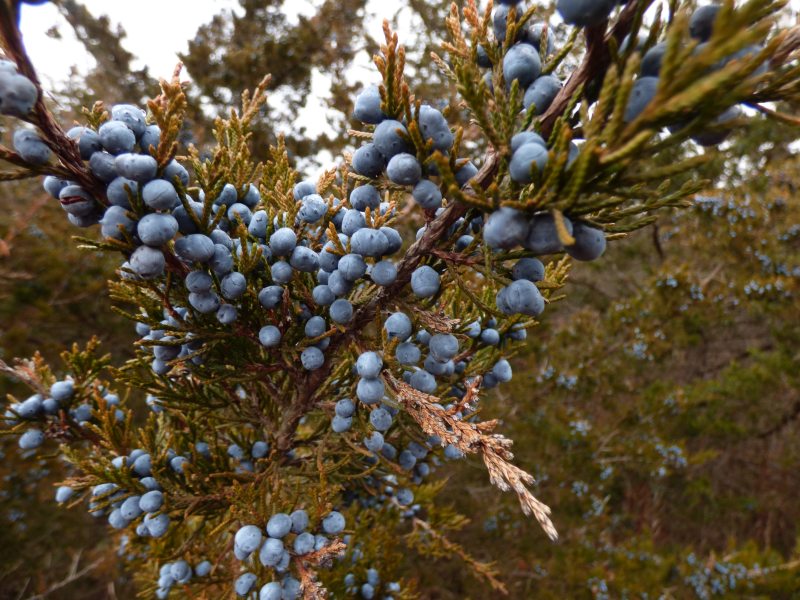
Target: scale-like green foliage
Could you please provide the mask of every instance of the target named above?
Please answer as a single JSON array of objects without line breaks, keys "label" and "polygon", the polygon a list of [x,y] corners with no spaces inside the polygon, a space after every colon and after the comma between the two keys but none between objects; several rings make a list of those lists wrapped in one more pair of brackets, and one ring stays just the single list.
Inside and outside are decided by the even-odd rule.
[{"label": "scale-like green foliage", "polygon": [[[465,468],[448,483],[451,489],[471,488],[470,498],[459,498],[458,508],[471,514],[481,506],[482,518],[465,535],[465,539],[480,539],[487,555],[504,554],[502,578],[509,585],[511,597],[612,597],[672,593],[675,597],[702,598],[716,594],[773,597],[792,592],[797,570],[797,477],[797,353],[798,266],[800,259],[794,181],[798,174],[796,158],[790,158],[757,175],[747,166],[737,173],[749,180],[741,189],[712,189],[697,199],[691,208],[661,221],[655,233],[642,232],[613,250],[614,274],[596,265],[573,269],[570,298],[539,331],[536,344],[514,362],[516,370],[531,369],[531,377],[495,395],[489,414],[505,421],[516,439],[527,444],[519,459],[538,476],[540,495],[557,498],[557,523],[564,539],[555,547],[540,542],[508,501],[486,511],[482,499],[491,489]],[[446,574],[443,598],[470,584],[455,570]],[[423,587],[437,587],[438,572],[425,578]],[[761,133],[749,130],[741,137],[752,142]],[[768,137],[781,137],[774,125]]]},{"label": "scale-like green foliage", "polygon": [[[653,97],[630,117],[640,54],[618,51],[625,35],[637,36],[648,1],[629,2],[607,23],[563,36],[564,48],[545,64],[545,71],[570,77],[539,116],[523,108],[520,81],[504,82],[507,53],[539,10],[527,8],[497,47],[489,32],[490,14],[468,0],[461,9],[454,4],[445,20],[448,39],[433,60],[461,98],[444,113],[465,112],[453,129],[405,75],[406,53],[387,21],[384,42],[374,60],[382,82],[378,93],[382,124],[388,116],[405,122],[354,131],[356,140],[373,140],[389,175],[359,166],[356,153],[312,183],[296,184],[284,140],[257,156],[251,143],[266,101],[267,78],[251,93],[241,92],[241,108],[214,121],[215,149],[187,148],[194,180],[173,178],[176,204],[163,209],[134,188],[121,200],[91,171],[39,96],[26,116],[55,156],[39,167],[4,146],[0,155],[25,172],[10,171],[7,178],[46,173],[81,185],[57,195],[75,223],[85,225],[121,206],[127,221],[101,241],[81,237],[84,247],[121,253],[128,259],[109,286],[115,310],[137,323],[136,357],[115,367],[93,345],[65,356],[67,380],[58,381],[41,359],[6,369],[40,396],[10,399],[3,426],[26,453],[56,440],[73,470],[64,483],[125,536],[122,552],[143,595],[227,596],[246,568],[260,587],[279,580],[287,597],[350,593],[363,583],[402,599],[424,591],[408,576],[398,592],[390,582],[408,558],[458,556],[468,572],[501,593],[506,587],[495,566],[479,561],[470,547],[449,538],[467,524],[452,508],[438,506],[439,486],[423,482],[442,459],[478,455],[494,488],[513,492],[524,514],[535,518],[550,539],[558,537],[549,507],[534,495],[538,479],[514,463],[510,440],[497,432],[501,422],[483,416],[482,392],[511,378],[507,362],[546,307],[562,299],[572,262],[555,255],[534,283],[513,273],[514,261],[563,252],[585,258],[603,254],[581,250],[579,227],[604,243],[654,222],[667,209],[688,206],[690,197],[709,186],[701,167],[715,156],[685,143],[729,131],[737,122],[712,123],[720,113],[742,102],[786,123],[794,120],[762,103],[799,100],[800,91],[796,32],[774,27],[783,2],[725,3],[703,49],[687,36],[688,10],[676,5],[665,35],[666,50]],[[116,169],[144,182],[174,166],[190,105],[178,71],[149,104],[148,122],[160,126],[159,143],[116,159]],[[445,195],[441,212],[429,208],[416,240],[387,250],[390,241],[408,228],[403,216],[415,167]],[[271,516],[303,509],[310,519],[284,541],[295,549],[269,558],[269,540],[254,559],[234,539],[240,527],[253,523],[279,541]],[[38,83],[15,26],[15,8],[4,2],[0,16],[3,47],[22,77]],[[511,139],[523,129],[536,130],[548,143],[537,150],[542,162],[515,168]],[[420,328],[426,369],[405,370],[398,345]],[[172,209],[181,237],[146,244],[145,219],[168,221]],[[359,282],[331,306],[316,295],[337,276]],[[110,125],[141,135],[135,109],[115,106]],[[352,188],[370,182],[385,203],[356,210]],[[258,3],[249,3],[240,29],[277,17]],[[527,237],[539,223],[553,223],[547,250],[536,250]],[[558,415],[532,424],[550,429],[539,440],[554,445],[564,434]],[[392,280],[378,281],[378,259],[402,250]],[[368,262],[371,273],[317,269],[325,254],[354,270]],[[478,47],[490,48],[492,92],[477,65]],[[164,503],[139,511],[137,498],[157,485]],[[248,86],[216,64],[210,69],[237,94]],[[209,560],[209,572],[186,578],[175,573],[183,559],[194,568]],[[96,104],[86,119],[95,128],[109,116]],[[302,529],[325,536],[301,551]],[[601,335],[580,350],[601,352],[609,337]],[[653,449],[675,463],[684,455],[652,443]],[[392,171],[400,146],[411,171]],[[594,454],[575,466],[575,478],[603,455]],[[148,415],[128,400],[147,393]],[[557,360],[559,347],[542,349],[540,361]],[[359,398],[345,417],[336,401]],[[445,147],[430,132],[443,121]],[[629,355],[610,377],[636,365]],[[153,176],[142,176],[135,164],[153,165]],[[553,494],[572,516],[572,499]],[[583,334],[604,324],[597,319],[579,330]],[[572,543],[584,534],[580,527],[566,534]],[[368,248],[379,237],[387,242],[381,251]],[[364,442],[382,433],[387,443]],[[386,550],[401,538],[406,549]],[[511,214],[507,230],[495,224]],[[380,583],[368,569],[380,565]],[[633,360],[646,350],[634,344]],[[525,232],[507,241],[516,226]]]}]

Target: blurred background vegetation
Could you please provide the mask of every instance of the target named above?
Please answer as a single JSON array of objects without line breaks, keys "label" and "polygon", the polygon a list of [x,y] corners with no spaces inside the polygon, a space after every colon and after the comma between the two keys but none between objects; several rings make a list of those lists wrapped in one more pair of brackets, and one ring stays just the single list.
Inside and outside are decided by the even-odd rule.
[{"label": "blurred background vegetation", "polygon": [[[601,262],[576,264],[567,287],[567,299],[555,305],[514,362],[514,381],[492,394],[486,410],[504,422],[503,431],[515,440],[518,463],[538,477],[537,495],[553,507],[562,540],[552,545],[533,522],[521,516],[514,497],[499,497],[479,465],[465,463],[439,470],[448,479],[440,498],[471,519],[453,539],[478,559],[493,561],[512,598],[795,598],[800,591],[800,502],[800,201],[800,166],[791,130],[755,119],[732,139],[726,150],[744,158],[734,163],[712,162],[706,174],[723,182],[697,199],[692,208],[665,216],[656,225],[613,243]],[[292,118],[305,100],[315,71],[333,82],[325,109],[334,109],[331,128],[343,132],[349,127],[352,93],[360,87],[347,69],[375,51],[373,38],[363,32],[370,4],[364,0],[324,0],[314,16],[290,23],[279,0],[240,0],[241,14],[221,13],[198,31],[183,59],[192,78],[192,131],[184,139],[203,149],[214,116],[267,72],[273,73],[272,88],[286,103],[266,113],[253,143],[257,157],[282,132],[294,157],[339,152],[352,142],[347,136],[309,139]],[[38,181],[24,181],[0,187],[0,359],[7,361],[39,351],[54,365],[61,350],[97,335],[118,363],[132,354],[133,330],[109,308],[105,280],[116,266],[115,258],[78,249],[60,207],[46,199]],[[22,459],[0,439],[0,598],[133,598],[135,594],[104,526],[83,511],[62,509],[51,500],[60,469],[37,459]],[[156,93],[157,83],[145,69],[135,70],[115,23],[90,13],[77,0],[61,0],[57,6],[98,66],[84,78],[74,76],[55,94],[64,124],[80,118],[80,108],[94,103],[139,102]],[[420,97],[432,102],[454,98],[427,58],[442,33],[448,1],[407,0],[398,4],[412,20],[408,71]],[[429,599],[496,598],[455,559],[417,561],[409,555],[399,572]],[[0,379],[2,394],[19,391],[11,381]]]}]

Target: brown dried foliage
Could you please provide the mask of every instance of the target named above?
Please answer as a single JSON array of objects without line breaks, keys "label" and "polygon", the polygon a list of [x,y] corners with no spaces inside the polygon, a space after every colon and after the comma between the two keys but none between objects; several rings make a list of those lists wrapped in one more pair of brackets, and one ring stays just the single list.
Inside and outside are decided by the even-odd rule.
[{"label": "brown dried foliage", "polygon": [[[503,491],[515,491],[524,514],[534,516],[551,540],[557,540],[558,534],[550,518],[550,508],[535,497],[528,488],[536,482],[533,476],[511,463],[513,455],[510,449],[513,441],[493,432],[498,423],[494,420],[472,423],[456,418],[457,407],[446,410],[437,406],[438,398],[419,391],[388,374],[384,377],[400,403],[426,434],[438,436],[446,446],[451,444],[465,454],[480,454],[488,470],[491,483]],[[468,385],[462,406],[476,402],[480,387],[480,378]]]}]

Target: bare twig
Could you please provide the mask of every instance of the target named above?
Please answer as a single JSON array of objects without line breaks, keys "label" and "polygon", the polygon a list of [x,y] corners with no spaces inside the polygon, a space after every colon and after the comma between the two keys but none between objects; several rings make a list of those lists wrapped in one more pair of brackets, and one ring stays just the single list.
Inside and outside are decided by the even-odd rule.
[{"label": "bare twig", "polygon": [[97,560],[78,570],[78,566],[81,558],[81,551],[78,551],[74,557],[68,573],[61,581],[55,583],[42,593],[31,596],[26,600],[43,600],[55,592],[63,588],[80,579],[88,573],[96,568],[103,562],[102,558]]},{"label": "bare twig", "polygon": [[747,102],[746,105],[760,112],[765,115],[792,126],[800,126],[800,118],[781,112],[772,109],[762,104],[754,102]]},{"label": "bare twig", "polygon": [[637,11],[639,2],[633,1],[627,4],[620,14],[613,28],[606,34],[606,22],[585,29],[587,51],[579,68],[573,72],[548,109],[539,119],[544,137],[548,137],[557,119],[563,114],[577,90],[583,85],[604,73],[610,63],[611,58],[607,43],[613,36],[619,46],[630,29]]},{"label": "bare twig", "polygon": [[426,535],[434,538],[447,551],[458,556],[466,563],[472,567],[477,574],[485,578],[489,583],[492,588],[502,594],[507,595],[508,591],[504,583],[496,577],[495,572],[491,563],[485,563],[477,560],[467,553],[460,545],[453,542],[441,534],[427,522],[415,516],[412,521],[413,526],[424,530]]}]

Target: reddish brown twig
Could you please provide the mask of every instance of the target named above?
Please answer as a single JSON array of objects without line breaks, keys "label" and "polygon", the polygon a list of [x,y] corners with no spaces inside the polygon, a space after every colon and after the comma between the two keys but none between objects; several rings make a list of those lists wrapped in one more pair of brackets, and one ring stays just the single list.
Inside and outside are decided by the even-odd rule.
[{"label": "reddish brown twig", "polygon": [[38,92],[38,97],[30,119],[42,132],[44,140],[70,174],[70,179],[78,183],[93,195],[101,205],[108,205],[105,193],[105,188],[86,167],[81,157],[77,144],[67,136],[45,104],[41,84],[35,69],[26,52],[17,23],[17,16],[13,7],[14,3],[2,2],[0,6],[0,42],[8,58],[16,64],[19,72],[33,82]]}]

